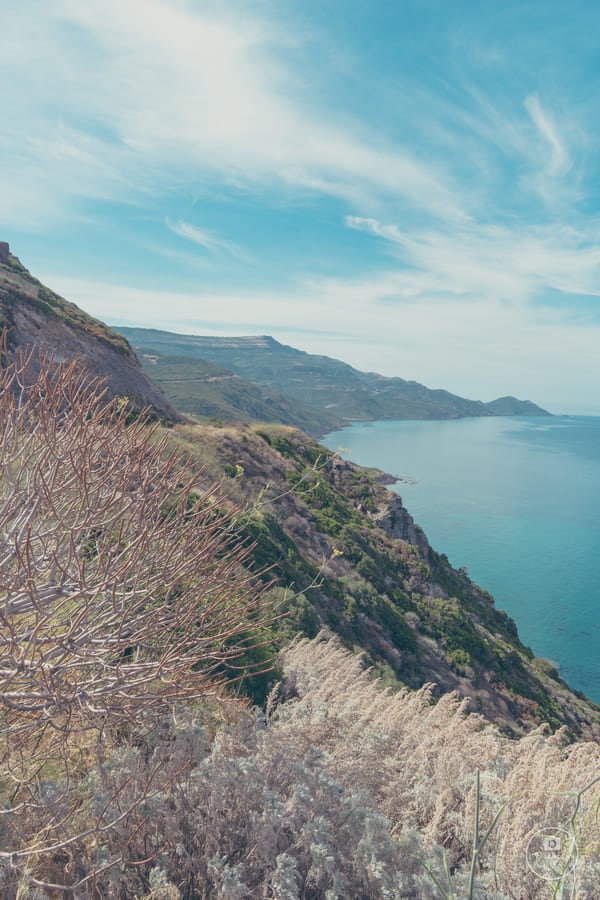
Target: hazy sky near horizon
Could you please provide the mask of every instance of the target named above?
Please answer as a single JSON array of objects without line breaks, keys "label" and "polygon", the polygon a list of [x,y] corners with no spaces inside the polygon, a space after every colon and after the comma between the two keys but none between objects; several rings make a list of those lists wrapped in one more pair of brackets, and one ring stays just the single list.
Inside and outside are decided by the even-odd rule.
[{"label": "hazy sky near horizon", "polygon": [[266,334],[310,352],[325,353],[361,368],[410,379],[484,401],[507,393],[533,400],[554,412],[600,413],[600,4],[597,0],[492,2],[488,0],[150,0],[0,0],[0,79],[4,91],[0,134],[0,235],[36,277],[106,322],[205,334]]}]

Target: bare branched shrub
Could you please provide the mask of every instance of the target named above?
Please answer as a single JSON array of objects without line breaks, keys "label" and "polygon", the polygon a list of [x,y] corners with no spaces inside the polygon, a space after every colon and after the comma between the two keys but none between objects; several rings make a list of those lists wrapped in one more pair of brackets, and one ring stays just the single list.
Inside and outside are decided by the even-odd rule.
[{"label": "bare branched shrub", "polygon": [[[249,551],[234,541],[216,496],[196,478],[192,481],[179,457],[165,455],[165,442],[142,420],[128,422],[128,404],[123,400],[108,401],[97,382],[82,384],[75,365],[58,365],[23,354],[0,372],[0,754],[5,821],[14,821],[18,805],[39,804],[43,779],[54,775],[68,795],[67,782],[86,766],[89,749],[117,729],[131,729],[168,710],[172,704],[214,692],[218,674],[247,646],[250,632],[257,643],[268,610],[254,578],[243,568]],[[47,833],[38,842],[53,842]]]}]

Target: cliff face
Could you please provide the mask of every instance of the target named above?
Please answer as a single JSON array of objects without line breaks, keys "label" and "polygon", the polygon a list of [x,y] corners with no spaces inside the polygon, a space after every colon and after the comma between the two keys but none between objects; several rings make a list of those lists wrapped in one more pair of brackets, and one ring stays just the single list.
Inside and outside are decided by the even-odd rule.
[{"label": "cliff face", "polygon": [[385,501],[373,517],[374,522],[393,539],[399,540],[418,547],[420,553],[424,558],[428,557],[431,549],[427,538],[421,528],[416,525],[413,518],[404,506],[400,497],[390,492],[388,492]]},{"label": "cliff face", "polygon": [[548,721],[553,728],[566,724],[575,735],[600,738],[600,708],[570,690],[549,665],[521,643],[515,623],[494,605],[493,598],[471,581],[465,572],[455,570],[445,556],[436,552],[399,498],[381,483],[382,473],[362,468],[342,459],[295,429],[272,425],[232,426],[212,424],[201,427],[186,425],[173,429],[173,437],[210,476],[221,481],[223,490],[241,510],[242,535],[253,544],[256,567],[268,567],[268,577],[277,576],[283,615],[275,638],[285,644],[298,630],[312,638],[322,626],[340,636],[347,646],[364,651],[368,662],[381,676],[414,689],[433,682],[437,696],[453,690],[470,700],[470,707],[511,732],[521,733]]},{"label": "cliff face", "polygon": [[[114,396],[126,396],[135,409],[149,408],[151,414],[170,422],[182,420],[182,416],[171,405],[160,388],[145,373],[126,339],[52,291],[32,276],[16,257],[11,255],[5,242],[0,245],[0,328],[6,328],[9,355],[13,355],[18,348],[33,347],[45,354],[50,354],[57,363],[77,359],[83,373],[91,379],[98,377],[104,379],[109,393]],[[31,363],[35,365],[35,355]]]}]

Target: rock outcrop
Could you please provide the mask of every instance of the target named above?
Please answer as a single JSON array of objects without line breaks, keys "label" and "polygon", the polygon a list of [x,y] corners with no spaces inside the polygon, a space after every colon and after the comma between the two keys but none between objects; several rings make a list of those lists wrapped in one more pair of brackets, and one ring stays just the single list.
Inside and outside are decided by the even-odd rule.
[{"label": "rock outcrop", "polygon": [[7,242],[0,244],[0,330],[6,329],[7,350],[10,358],[19,348],[36,347],[36,354],[32,359],[33,367],[39,354],[50,354],[56,363],[77,360],[83,376],[90,379],[102,378],[110,395],[126,397],[131,406],[137,410],[147,409],[149,414],[168,422],[182,421],[182,417],[169,402],[161,389],[144,372],[138,359],[125,338],[52,291],[32,276],[16,257],[11,254]]},{"label": "rock outcrop", "polygon": [[428,558],[430,546],[424,531],[414,521],[413,517],[404,506],[401,497],[388,492],[386,502],[372,517],[374,522],[393,539],[398,539],[417,547],[424,558]]}]

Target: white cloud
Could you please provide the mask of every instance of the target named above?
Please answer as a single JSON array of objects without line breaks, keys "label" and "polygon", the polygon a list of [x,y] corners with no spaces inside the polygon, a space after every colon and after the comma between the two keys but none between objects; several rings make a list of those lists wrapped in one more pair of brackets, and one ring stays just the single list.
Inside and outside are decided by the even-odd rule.
[{"label": "white cloud", "polygon": [[[29,165],[44,170],[36,186],[41,213],[90,197],[135,198],[138,202],[174,185],[201,186],[217,177],[241,187],[285,185],[371,204],[398,197],[418,208],[451,218],[462,217],[462,204],[443,174],[403,149],[387,146],[357,122],[336,122],[336,112],[321,106],[317,89],[307,87],[311,80],[285,58],[291,38],[262,19],[236,10],[235,16],[217,4],[212,11],[166,0],[60,0],[50,5],[24,0],[14,21],[0,36],[0,77],[11,85],[11,104],[3,122],[15,146],[21,146]],[[0,172],[0,187],[26,179],[23,165],[17,159]],[[62,130],[66,140],[55,141],[56,129]]]},{"label": "white cloud", "polygon": [[[348,227],[374,235],[389,242],[409,268],[407,274],[413,293],[420,284],[420,294],[443,292],[447,295],[465,294],[477,297],[484,303],[492,297],[505,303],[529,302],[548,289],[566,293],[600,296],[600,233],[584,233],[562,226],[532,226],[518,225],[512,228],[495,225],[456,228],[448,232],[435,230],[404,232],[395,225],[384,224],[373,218],[350,216],[345,220]],[[398,279],[403,280],[406,276],[398,272]]]},{"label": "white cloud", "polygon": [[248,261],[249,258],[247,253],[235,243],[217,237],[214,233],[182,221],[173,223],[168,218],[165,223],[171,232],[202,247],[211,253],[215,253],[224,252],[233,257],[241,261]]},{"label": "white cloud", "polygon": [[525,100],[525,107],[538,131],[548,144],[551,152],[548,169],[550,174],[557,175],[562,173],[569,168],[570,162],[568,153],[554,123],[547,112],[543,110],[538,94],[531,94]]}]

